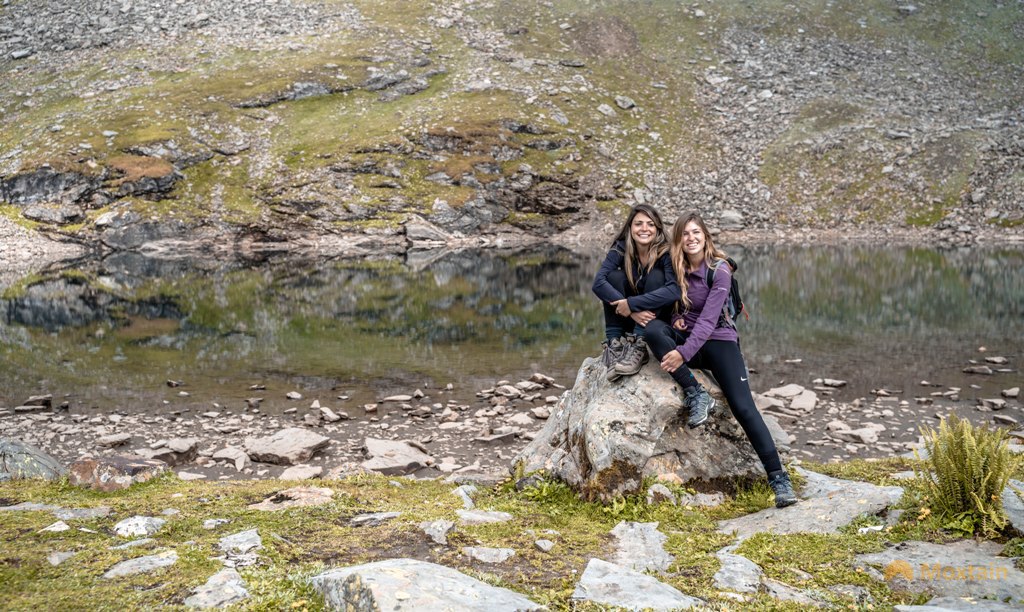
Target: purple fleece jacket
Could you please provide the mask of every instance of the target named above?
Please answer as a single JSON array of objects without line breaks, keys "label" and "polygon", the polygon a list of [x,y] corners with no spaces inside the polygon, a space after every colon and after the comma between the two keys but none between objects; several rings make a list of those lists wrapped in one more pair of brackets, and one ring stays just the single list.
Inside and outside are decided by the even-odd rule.
[{"label": "purple fleece jacket", "polygon": [[[726,263],[720,261],[714,275],[713,286],[708,287],[706,279],[708,267],[706,260],[696,270],[686,273],[684,281],[687,285],[687,295],[692,305],[680,315],[673,315],[672,322],[682,319],[686,325],[684,332],[688,332],[688,336],[683,345],[675,347],[685,361],[689,362],[708,340],[738,341],[738,335],[733,328],[717,326],[727,300],[731,286],[731,267]],[[683,311],[683,305],[680,301],[679,308]]]}]

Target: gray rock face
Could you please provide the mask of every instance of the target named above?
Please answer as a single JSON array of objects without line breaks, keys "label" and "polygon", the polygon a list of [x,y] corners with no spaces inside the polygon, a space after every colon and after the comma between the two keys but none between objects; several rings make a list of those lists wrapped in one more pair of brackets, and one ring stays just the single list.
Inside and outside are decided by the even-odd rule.
[{"label": "gray rock face", "polygon": [[125,456],[115,456],[99,458],[83,458],[72,463],[69,469],[69,480],[73,485],[87,487],[106,492],[110,492],[126,488],[136,483],[147,481],[167,471],[167,464],[157,460]]},{"label": "gray rock face", "polygon": [[389,475],[404,475],[434,464],[433,458],[418,448],[404,441],[387,440],[371,438],[366,438],[364,445],[370,458],[361,464],[363,468]]},{"label": "gray rock face", "polygon": [[379,512],[375,513],[361,514],[352,518],[349,523],[353,526],[375,526],[401,516],[401,512]]},{"label": "gray rock face", "polygon": [[119,563],[102,575],[102,578],[109,579],[149,572],[172,565],[177,562],[178,556],[175,551],[166,551],[164,552],[129,560]]},{"label": "gray rock face", "polygon": [[890,586],[903,590],[928,591],[941,596],[993,599],[1020,606],[1024,605],[1024,573],[1014,567],[1013,559],[999,556],[1003,545],[987,541],[967,540],[944,545],[922,542],[902,542],[882,552],[856,556],[858,562],[882,567]]},{"label": "gray rock face", "polygon": [[13,479],[32,478],[43,478],[49,480],[55,480],[64,475],[67,471],[58,461],[38,448],[13,439],[0,438],[0,482]]},{"label": "gray rock face", "polygon": [[456,512],[460,519],[460,523],[468,525],[504,522],[514,519],[512,515],[505,512],[495,511],[473,510],[457,509]]},{"label": "gray rock face", "polygon": [[[540,433],[519,455],[515,461],[523,461],[527,471],[544,469],[575,488],[588,498],[609,499],[638,490],[645,475],[670,475],[683,481],[724,482],[739,478],[763,478],[761,464],[745,435],[727,409],[718,411],[709,424],[697,430],[687,429],[677,414],[682,409],[681,397],[676,384],[652,361],[636,375],[620,382],[608,383],[605,377],[606,368],[595,357],[584,361],[572,390],[563,396]],[[718,389],[698,370],[695,375],[710,389]],[[777,427],[772,417],[764,418]],[[724,400],[718,392],[717,397],[724,406]]]},{"label": "gray rock face", "polygon": [[789,534],[802,532],[823,533],[834,533],[861,515],[878,514],[899,500],[903,494],[903,488],[891,486],[881,487],[867,483],[837,479],[804,470],[799,470],[807,479],[807,484],[800,493],[802,502],[784,509],[772,508],[734,519],[719,522],[719,531],[726,533],[735,532],[742,539],[761,531],[769,531],[781,534]]},{"label": "gray rock face", "polygon": [[649,576],[599,559],[591,559],[573,593],[572,599],[595,602],[604,605],[619,606],[633,610],[649,608],[660,611],[687,609],[704,605],[703,600],[685,595],[676,589]]},{"label": "gray rock face", "polygon": [[1024,499],[1021,498],[1024,493],[1024,482],[1011,479],[1001,495],[1001,500],[1010,523],[1019,533],[1024,534]]},{"label": "gray rock face", "polygon": [[491,586],[448,567],[412,559],[393,559],[332,570],[311,578],[313,587],[324,595],[328,607],[341,610],[413,610],[425,612],[440,612],[446,610],[459,610],[469,612],[511,612],[541,610],[545,608],[510,590]]},{"label": "gray rock face", "polygon": [[244,445],[247,453],[252,460],[262,462],[287,465],[293,465],[307,461],[318,451],[329,445],[330,439],[303,428],[287,428],[267,437],[259,438],[247,438]]},{"label": "gray rock face", "polygon": [[186,598],[184,602],[187,607],[204,609],[213,608],[222,608],[241,601],[249,596],[245,584],[240,575],[235,569],[226,568],[214,575],[202,586],[195,589],[194,595]]},{"label": "gray rock face", "polygon": [[628,522],[622,521],[610,532],[616,539],[616,552],[612,560],[617,565],[636,571],[666,571],[675,558],[665,551],[663,546],[668,537],[659,532],[657,522],[647,523]]}]

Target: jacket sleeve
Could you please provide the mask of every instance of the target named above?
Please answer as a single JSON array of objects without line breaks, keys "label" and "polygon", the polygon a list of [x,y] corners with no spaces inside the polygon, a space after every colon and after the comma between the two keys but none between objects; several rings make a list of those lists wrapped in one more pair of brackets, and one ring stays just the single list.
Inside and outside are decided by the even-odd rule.
[{"label": "jacket sleeve", "polygon": [[593,281],[592,290],[603,302],[608,303],[623,299],[623,295],[608,282],[608,275],[612,272],[622,267],[624,260],[623,252],[618,248],[620,243],[616,243],[609,251],[604,261],[598,271]]},{"label": "jacket sleeve", "polygon": [[[707,299],[689,335],[683,345],[675,347],[685,362],[689,362],[711,336],[716,327],[728,297],[731,286],[731,268],[727,265],[719,265],[715,272],[714,280]],[[706,282],[706,280],[698,280],[695,282]]]},{"label": "jacket sleeve", "polygon": [[681,298],[681,292],[670,256],[667,252],[654,264],[662,269],[665,281],[663,286],[650,292],[626,298],[631,312],[646,311],[644,310],[656,311],[675,302]]}]

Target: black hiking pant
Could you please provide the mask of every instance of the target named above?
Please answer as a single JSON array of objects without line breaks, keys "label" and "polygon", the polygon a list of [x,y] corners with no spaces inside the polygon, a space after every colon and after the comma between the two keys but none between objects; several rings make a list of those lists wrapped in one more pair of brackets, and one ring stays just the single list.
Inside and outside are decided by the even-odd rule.
[{"label": "black hiking pant", "polygon": [[[714,340],[708,340],[692,359],[671,374],[672,378],[685,389],[698,384],[689,368],[696,368],[710,371],[721,389],[735,418],[746,434],[768,474],[783,469],[775,443],[762,416],[754,403],[748,380],[749,376],[737,342]],[[653,354],[659,361],[667,354],[685,342],[688,333],[676,330],[662,320],[655,320],[647,325],[646,340]]]},{"label": "black hiking pant", "polygon": [[[626,298],[654,291],[666,285],[665,276],[663,270],[656,266],[646,273],[643,279],[634,290],[628,280],[624,269],[619,269],[609,273],[607,279],[610,284]],[[641,336],[645,336],[645,328],[636,325],[635,321],[629,316],[623,317],[617,314],[614,306],[602,301],[605,324],[606,339],[611,340],[629,333],[635,333]],[[656,317],[666,322],[670,319],[673,305],[669,304],[655,312]]]}]

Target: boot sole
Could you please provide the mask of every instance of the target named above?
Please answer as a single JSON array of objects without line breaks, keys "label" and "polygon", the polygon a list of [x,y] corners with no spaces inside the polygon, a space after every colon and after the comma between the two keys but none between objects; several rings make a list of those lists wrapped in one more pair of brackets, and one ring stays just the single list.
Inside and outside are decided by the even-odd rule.
[{"label": "boot sole", "polygon": [[798,499],[795,498],[791,499],[777,500],[775,504],[777,508],[782,508],[794,505],[798,503]]}]

